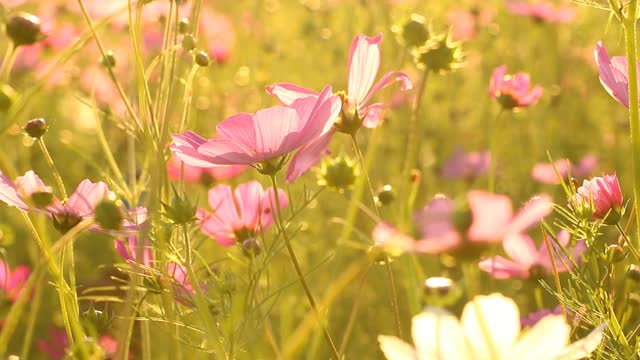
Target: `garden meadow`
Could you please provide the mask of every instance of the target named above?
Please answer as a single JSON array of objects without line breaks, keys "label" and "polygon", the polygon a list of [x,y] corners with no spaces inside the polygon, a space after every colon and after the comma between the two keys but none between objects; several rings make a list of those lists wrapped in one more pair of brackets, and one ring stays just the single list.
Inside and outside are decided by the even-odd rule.
[{"label": "garden meadow", "polygon": [[11,359],[274,359],[507,360],[636,359],[640,353],[640,111],[637,26],[640,10],[637,0],[470,0],[448,1],[388,0],[49,0],[0,0],[0,357]]}]

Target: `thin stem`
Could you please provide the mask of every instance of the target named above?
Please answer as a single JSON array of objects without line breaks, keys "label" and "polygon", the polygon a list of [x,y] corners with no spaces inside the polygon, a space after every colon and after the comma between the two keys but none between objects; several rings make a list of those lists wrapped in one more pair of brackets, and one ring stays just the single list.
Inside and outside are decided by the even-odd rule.
[{"label": "thin stem", "polygon": [[371,265],[369,265],[365,271],[362,277],[358,287],[356,297],[353,303],[347,325],[342,337],[342,342],[339,349],[339,354],[344,355],[348,341],[353,329],[358,312],[362,297],[362,291],[367,278],[371,269]]},{"label": "thin stem", "polygon": [[471,301],[477,294],[478,296],[478,291],[477,287],[478,283],[476,275],[476,269],[477,265],[472,262],[465,262],[462,267],[465,285],[466,287],[468,300]]},{"label": "thin stem", "polygon": [[422,75],[414,103],[412,115],[410,121],[409,135],[407,151],[403,172],[404,179],[408,179],[411,169],[417,166],[418,160],[418,156],[420,149],[420,144],[422,136],[422,123],[420,117],[420,112],[422,105],[422,100],[426,87],[429,72],[426,68]]},{"label": "thin stem", "polygon": [[270,175],[272,186],[274,191],[276,222],[279,231],[282,235],[293,265],[300,282],[304,290],[310,304],[317,318],[317,322],[322,329],[325,339],[330,349],[332,358],[335,360],[339,360],[340,357],[332,339],[322,320],[322,318],[318,310],[315,300],[307,283],[287,234],[283,223],[282,222],[280,202],[277,181],[275,175]]},{"label": "thin stem", "polygon": [[[635,0],[627,4],[628,10],[627,16],[622,23],[624,28],[625,34],[626,53],[628,60],[628,75],[629,97],[629,117],[631,133],[632,155],[632,160],[634,179],[634,200],[636,209],[640,209],[640,120],[638,96],[638,85],[637,81],[638,77],[637,69],[636,40],[636,26],[637,4]],[[636,220],[637,228],[640,229],[640,211],[636,211]],[[640,231],[638,239],[640,246]]]},{"label": "thin stem", "polygon": [[6,52],[2,62],[0,65],[0,83],[4,82],[8,82],[12,68],[18,53],[18,47],[15,47],[12,41],[10,41]]},{"label": "thin stem", "polygon": [[58,187],[63,199],[67,200],[67,195],[65,187],[61,177],[47,148],[42,138],[38,138],[37,141],[48,165],[53,175]]},{"label": "thin stem", "polygon": [[35,327],[37,320],[38,314],[42,300],[42,294],[44,282],[41,280],[39,280],[34,291],[32,301],[30,305],[30,311],[29,318],[27,322],[27,328],[25,332],[23,339],[23,344],[21,352],[20,359],[29,359],[29,353],[33,346],[32,345],[33,335]]},{"label": "thin stem", "polygon": [[490,158],[488,180],[488,191],[493,193],[495,190],[495,179],[496,175],[497,155],[497,148],[496,150],[497,143],[496,138],[497,140],[498,122],[505,109],[501,108],[494,120],[489,122],[488,128],[489,146]]},{"label": "thin stem", "polygon": [[[541,226],[544,241],[547,251],[549,258],[556,287],[556,290],[561,298],[563,293],[558,271],[556,265],[552,249],[552,247],[548,238],[548,235],[544,228]],[[564,318],[568,321],[565,305],[560,301],[561,310]]]}]

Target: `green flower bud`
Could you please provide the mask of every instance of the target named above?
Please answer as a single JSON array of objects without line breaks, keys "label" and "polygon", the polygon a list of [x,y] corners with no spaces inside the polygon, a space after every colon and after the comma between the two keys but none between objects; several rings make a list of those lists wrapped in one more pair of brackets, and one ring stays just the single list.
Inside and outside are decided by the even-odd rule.
[{"label": "green flower bud", "polygon": [[452,279],[441,277],[432,277],[425,280],[423,287],[424,302],[428,305],[441,307],[450,305],[456,302],[461,296],[461,290]]},{"label": "green flower bud", "polygon": [[318,184],[321,186],[326,186],[341,192],[352,187],[356,179],[359,175],[359,169],[356,162],[344,156],[340,156],[336,158],[325,158],[320,166]]},{"label": "green flower bud", "polygon": [[446,73],[462,67],[463,56],[460,43],[451,41],[450,36],[446,35],[439,35],[434,37],[423,46],[414,50],[414,61],[419,68],[438,73]]},{"label": "green flower bud", "polygon": [[210,61],[208,54],[204,51],[200,51],[195,54],[195,63],[202,67],[206,67],[209,65]]},{"label": "green flower bud", "polygon": [[107,50],[104,55],[100,59],[100,63],[104,66],[108,68],[112,68],[115,67],[116,63],[116,59],[112,50]]},{"label": "green flower bud", "polygon": [[611,263],[617,263],[622,261],[626,258],[627,254],[627,253],[623,248],[618,245],[611,245],[607,247],[606,254],[607,260]]},{"label": "green flower bud", "polygon": [[631,281],[636,282],[634,283],[640,284],[640,267],[636,265],[630,265],[627,272],[627,278]]},{"label": "green flower bud", "polygon": [[122,212],[115,202],[111,200],[105,199],[98,204],[95,209],[95,217],[96,223],[105,229],[110,230],[118,230],[121,226],[124,218]]},{"label": "green flower bud", "polygon": [[249,258],[254,258],[258,256],[262,251],[262,246],[259,240],[254,238],[251,238],[244,240],[241,244],[243,255],[244,255]]},{"label": "green flower bud", "polygon": [[196,216],[197,206],[191,203],[185,194],[184,198],[180,197],[174,187],[174,197],[170,205],[162,203],[164,211],[164,215],[174,224],[186,224],[191,222],[195,220]]},{"label": "green flower bud", "polygon": [[188,51],[186,52],[191,51],[195,49],[196,44],[194,36],[191,34],[185,34],[182,39],[181,44],[183,50]]},{"label": "green flower bud", "polygon": [[6,31],[8,36],[13,42],[16,47],[23,45],[30,45],[35,43],[43,38],[43,35],[41,31],[41,23],[38,17],[29,13],[23,12],[16,12],[8,21],[6,25]]},{"label": "green flower bud", "polygon": [[392,187],[392,186],[387,184],[383,186],[381,190],[378,193],[376,197],[376,201],[379,206],[384,206],[389,204],[395,199],[396,195],[395,191]]},{"label": "green flower bud", "polygon": [[35,139],[39,139],[47,132],[48,128],[46,121],[42,118],[38,118],[30,120],[26,123],[23,129],[27,135]]},{"label": "green flower bud", "polygon": [[399,26],[394,26],[393,31],[399,35],[400,41],[403,44],[408,47],[417,47],[423,45],[429,38],[429,31],[424,17],[414,13]]},{"label": "green flower bud", "polygon": [[181,18],[178,25],[178,30],[180,34],[187,34],[187,33],[191,32],[192,28],[190,20],[187,18]]}]

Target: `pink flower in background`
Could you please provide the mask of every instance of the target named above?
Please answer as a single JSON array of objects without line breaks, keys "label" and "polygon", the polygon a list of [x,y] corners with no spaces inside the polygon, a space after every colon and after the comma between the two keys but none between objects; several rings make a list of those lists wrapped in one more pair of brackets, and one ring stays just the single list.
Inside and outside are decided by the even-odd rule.
[{"label": "pink flower in background", "polygon": [[331,87],[327,86],[319,96],[299,99],[295,100],[290,107],[276,106],[258,111],[255,115],[243,113],[228,118],[216,127],[219,137],[211,140],[206,140],[194,133],[188,131],[182,134],[174,134],[171,149],[179,159],[192,166],[207,167],[214,165],[250,165],[276,161],[275,167],[283,165],[282,157],[295,151],[316,139],[322,134],[330,120],[334,118],[339,108],[339,99],[333,96]]},{"label": "pink flower in background", "polygon": [[209,53],[217,63],[223,63],[227,62],[232,52],[235,45],[235,32],[234,27],[230,19],[225,15],[206,8],[201,12],[199,28],[208,46]]},{"label": "pink flower in background", "polygon": [[451,28],[451,35],[453,40],[458,41],[467,41],[475,37],[477,29],[476,16],[470,11],[463,9],[453,9],[447,15],[447,20]]},{"label": "pink flower in background", "polygon": [[[466,214],[456,214],[454,201],[444,197],[438,197],[429,202],[426,207],[414,214],[414,220],[422,238],[417,241],[414,246],[415,251],[427,253],[440,253],[449,251],[472,244],[479,245],[500,242],[509,235],[521,233],[531,226],[539,222],[554,210],[550,197],[544,194],[532,198],[517,214],[513,214],[511,201],[507,196],[493,194],[485,191],[475,190],[467,193],[467,199],[470,211],[470,218],[466,220],[458,217]],[[457,226],[460,222],[464,222],[463,226]]]},{"label": "pink flower in background", "polygon": [[550,309],[544,309],[530,313],[520,318],[521,328],[523,329],[532,327],[544,318],[550,315],[562,315],[562,310],[559,305],[552,310]]},{"label": "pink flower in background", "polygon": [[[202,231],[216,240],[219,245],[230,246],[258,236],[273,224],[273,208],[275,204],[273,189],[264,190],[258,181],[253,180],[236,187],[234,192],[229,185],[219,185],[209,190],[208,199],[212,213],[202,209],[198,210],[199,224]],[[278,193],[281,208],[288,207],[288,198],[283,190],[279,188]]]},{"label": "pink flower in background", "polygon": [[167,273],[177,293],[177,298],[175,299],[184,304],[190,304],[190,297],[194,295],[195,291],[191,282],[188,276],[188,272],[187,268],[183,265],[173,262],[168,263]]},{"label": "pink flower in background", "polygon": [[[512,234],[504,238],[503,245],[504,250],[511,260],[498,256],[482,260],[479,264],[480,269],[491,274],[495,278],[499,279],[518,278],[526,279],[533,276],[548,275],[553,274],[553,267],[548,253],[548,249],[544,240],[538,250],[533,241],[528,235],[522,234]],[[549,241],[553,248],[552,252],[556,269],[559,272],[565,272],[571,268],[571,263],[567,258],[563,251],[549,235]],[[572,251],[569,249],[570,235],[569,231],[564,230],[557,234],[558,243],[563,247],[568,254]],[[575,246],[572,257],[574,262],[578,262],[582,253],[587,250],[584,241],[578,241]]]},{"label": "pink flower in background", "polygon": [[[37,346],[40,351],[48,356],[49,359],[56,360],[61,360],[66,358],[67,352],[69,349],[69,341],[65,328],[50,327],[48,338],[37,340]],[[116,354],[118,345],[116,340],[112,337],[108,335],[102,335],[98,337],[97,343],[108,357],[112,357]]]},{"label": "pink flower in background", "polygon": [[593,217],[596,219],[604,219],[610,212],[618,216],[612,216],[612,221],[618,219],[623,205],[623,198],[619,182],[616,174],[611,175],[604,175],[601,177],[595,177],[590,180],[584,180],[583,185],[578,188],[576,193],[573,197],[573,203],[578,204],[588,204],[593,203],[594,207]]},{"label": "pink flower in background", "polygon": [[[610,59],[608,52],[600,40],[594,50],[594,57],[599,69],[599,78],[602,85],[605,89],[614,99],[628,108],[629,107],[628,76],[628,62],[626,57],[617,56]],[[638,80],[640,86],[640,77]],[[640,65],[638,61],[637,66]]]},{"label": "pink flower in background", "polygon": [[575,10],[569,7],[555,7],[552,3],[544,1],[538,1],[530,2],[520,1],[518,2],[509,2],[507,5],[507,10],[513,14],[530,17],[536,20],[549,23],[571,23],[575,18]]},{"label": "pink flower in background", "polygon": [[597,167],[598,161],[596,157],[592,155],[587,155],[581,159],[580,163],[577,166],[571,163],[571,161],[567,159],[561,159],[556,161],[552,164],[546,162],[535,164],[531,172],[531,177],[538,182],[545,184],[560,184],[560,180],[556,171],[558,172],[563,180],[569,180],[569,176],[576,178],[584,178],[589,176],[595,169]]},{"label": "pink flower in background", "polygon": [[19,298],[28,279],[31,273],[30,267],[24,265],[18,266],[15,269],[11,270],[8,264],[0,259],[0,288],[4,293],[3,297],[7,298],[14,303]]},{"label": "pink flower in background", "polygon": [[125,243],[125,239],[118,239],[114,240],[114,246],[119,255],[126,261],[130,263],[137,263],[150,268],[154,268],[154,263],[151,246],[148,239],[145,239],[143,247],[141,250],[142,259],[138,259],[139,249],[140,244],[137,236],[128,236]]},{"label": "pink flower in background", "polygon": [[503,108],[511,110],[530,106],[536,103],[542,95],[543,91],[541,85],[536,85],[532,88],[529,74],[521,72],[511,75],[506,75],[507,67],[504,65],[494,69],[490,82],[489,91],[490,96],[498,101]]},{"label": "pink flower in background", "polygon": [[472,179],[480,176],[486,174],[489,168],[491,157],[489,151],[471,152],[466,152],[461,147],[457,147],[449,159],[445,161],[441,171],[442,177],[449,179],[455,179],[459,178],[468,179]]},{"label": "pink flower in background", "polygon": [[183,181],[186,183],[202,183],[206,185],[212,181],[219,180],[226,180],[234,178],[246,171],[247,166],[243,165],[233,165],[223,166],[209,165],[209,167],[203,168],[186,164],[179,160],[174,155],[168,162],[167,167],[168,175],[171,180],[178,181],[180,180],[181,173],[183,167]]},{"label": "pink flower in background", "polygon": [[[58,200],[52,193],[51,187],[46,186],[38,176],[32,171],[28,171],[25,175],[17,178],[15,184],[0,172],[0,201],[17,208],[24,212],[28,212],[33,210],[43,212],[52,218],[56,229],[65,233],[82,221],[93,217],[95,208],[101,201],[115,196],[103,182],[94,183],[87,179],[83,180],[69,197],[63,201]],[[147,211],[143,208],[136,208],[129,211],[129,218],[123,222],[122,226],[124,230],[134,231],[138,229],[140,224],[145,223],[147,216]],[[42,206],[37,206],[42,199],[46,199],[46,204]],[[98,231],[102,230],[95,224],[92,229]]]}]

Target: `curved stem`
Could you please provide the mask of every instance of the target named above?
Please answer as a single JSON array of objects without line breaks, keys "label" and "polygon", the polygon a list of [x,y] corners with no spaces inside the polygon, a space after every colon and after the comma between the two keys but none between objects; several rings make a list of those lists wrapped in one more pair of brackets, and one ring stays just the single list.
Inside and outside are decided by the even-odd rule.
[{"label": "curved stem", "polygon": [[489,122],[488,128],[489,146],[490,158],[488,180],[488,191],[493,193],[495,190],[495,178],[497,159],[497,152],[496,145],[497,147],[496,135],[498,127],[498,122],[505,109],[501,108],[494,120]]},{"label": "curved stem", "polygon": [[14,46],[13,42],[9,42],[8,47],[2,62],[0,65],[0,83],[9,81],[10,74],[14,63],[18,53],[18,47]]},{"label": "curved stem", "polygon": [[48,165],[53,175],[58,187],[63,199],[65,200],[67,199],[67,195],[65,187],[60,174],[57,169],[51,156],[42,138],[37,140],[37,141]]},{"label": "curved stem", "polygon": [[279,194],[277,183],[275,175],[269,175],[271,180],[274,193],[276,220],[275,222],[279,231],[282,235],[296,273],[303,288],[310,304],[316,316],[318,323],[322,329],[326,341],[330,349],[331,355],[334,360],[339,360],[340,357],[332,339],[327,329],[322,321],[322,318],[318,310],[316,303],[302,271],[289,238],[282,222]]}]

